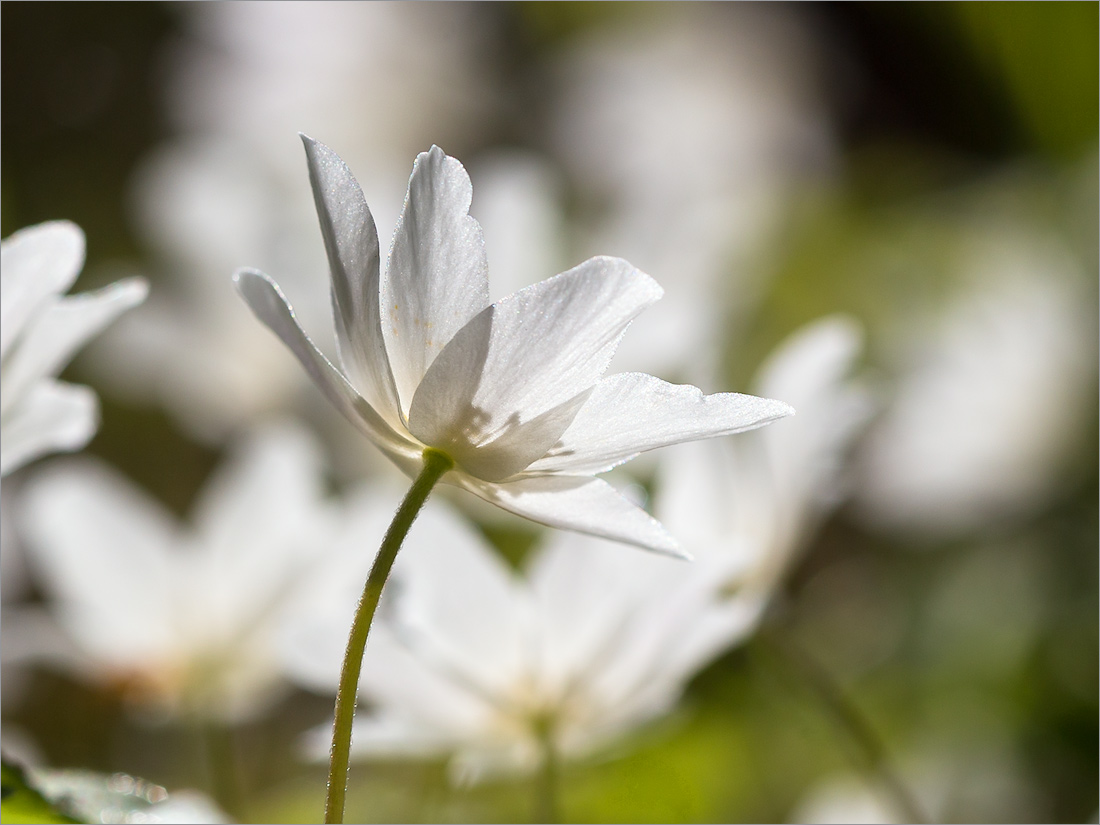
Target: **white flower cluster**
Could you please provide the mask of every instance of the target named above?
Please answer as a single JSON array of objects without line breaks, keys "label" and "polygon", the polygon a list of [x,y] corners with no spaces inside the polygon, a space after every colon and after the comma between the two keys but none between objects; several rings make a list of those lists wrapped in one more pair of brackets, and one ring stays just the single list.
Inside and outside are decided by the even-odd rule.
[{"label": "white flower cluster", "polygon": [[[490,305],[480,227],[467,213],[471,185],[461,164],[436,149],[418,158],[385,275],[380,272],[377,234],[358,185],[334,152],[306,138],[310,172],[329,256],[341,372],[312,346],[270,278],[246,269],[237,278],[242,293],[257,314],[284,339],[331,402],[401,467],[414,474],[425,446],[445,451],[457,461],[449,480],[517,514],[587,534],[549,533],[524,571],[511,571],[481,535],[443,502],[430,502],[402,552],[368,651],[361,687],[372,708],[356,736],[360,754],[450,753],[458,780],[537,767],[547,740],[564,758],[588,755],[673,707],[694,672],[751,632],[807,528],[832,504],[841,457],[867,413],[866,398],[848,376],[859,349],[858,333],[850,322],[830,318],[791,338],[759,376],[758,389],[798,401],[802,414],[783,425],[697,450],[686,442],[657,463],[655,512],[670,530],[593,474],[616,467],[646,449],[740,432],[789,414],[788,404],[735,393],[713,396],[637,373],[601,377],[630,318],[661,295],[653,281],[623,261],[601,257]],[[186,526],[116,472],[89,459],[58,462],[30,477],[21,493],[20,531],[68,645],[51,645],[49,655],[88,678],[115,686],[148,714],[234,722],[263,713],[291,680],[322,692],[334,691],[346,628],[396,494],[373,486],[332,502],[324,497],[320,447],[296,424],[258,429],[239,445],[231,462],[210,481]],[[32,651],[42,617],[28,608],[4,624],[13,649]],[[696,562],[634,552],[599,537],[696,558]]]}]

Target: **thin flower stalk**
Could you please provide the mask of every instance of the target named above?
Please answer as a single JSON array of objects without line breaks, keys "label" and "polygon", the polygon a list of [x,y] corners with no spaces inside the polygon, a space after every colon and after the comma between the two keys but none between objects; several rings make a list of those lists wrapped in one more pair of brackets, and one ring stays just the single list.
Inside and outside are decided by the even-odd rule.
[{"label": "thin flower stalk", "polygon": [[398,552],[416,517],[434,486],[454,465],[454,460],[440,450],[427,449],[424,453],[424,467],[405,497],[384,537],[367,579],[362,596],[356,610],[343,663],[335,705],[333,735],[325,813],[325,823],[339,823],[343,821],[352,731],[358,683],[368,634],[382,591]]}]

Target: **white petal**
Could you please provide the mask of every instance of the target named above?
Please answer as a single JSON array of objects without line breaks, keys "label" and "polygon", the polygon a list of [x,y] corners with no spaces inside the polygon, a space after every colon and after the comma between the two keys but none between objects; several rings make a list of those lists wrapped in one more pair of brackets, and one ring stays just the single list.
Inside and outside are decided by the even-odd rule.
[{"label": "white petal", "polygon": [[446,450],[467,471],[487,480],[499,480],[519,471],[544,454],[564,433],[584,393],[597,384],[630,320],[662,295],[659,285],[621,258],[592,258],[576,268],[522,290],[492,305],[459,331],[429,369],[413,401],[409,429],[425,443]]},{"label": "white petal", "polygon": [[202,594],[212,615],[200,619],[216,638],[229,626],[243,629],[279,608],[307,571],[321,559],[321,548],[329,543],[327,514],[322,505],[323,485],[320,449],[306,430],[288,423],[258,429],[235,447],[230,458],[203,489],[194,514],[196,546],[192,550],[194,568],[200,579],[197,592]]},{"label": "white petal", "polygon": [[440,669],[402,644],[387,624],[379,623],[372,631],[365,651],[360,686],[363,696],[390,710],[396,715],[414,721],[421,729],[436,730],[444,735],[461,736],[485,729],[493,714],[493,707],[481,696],[448,671]]},{"label": "white petal", "polygon": [[[455,752],[447,766],[447,774],[452,787],[465,787],[497,779],[513,778],[520,775],[533,773],[541,764],[542,752],[536,735],[528,729],[510,730],[502,735],[486,725],[486,735],[476,738],[468,737]],[[513,720],[506,720],[504,726],[515,726]]]},{"label": "white petal", "polygon": [[4,362],[3,393],[7,398],[5,408],[38,380],[58,374],[80,346],[103,329],[120,314],[142,302],[148,293],[148,283],[140,277],[120,281],[95,292],[63,298],[47,308],[27,326],[21,339],[16,342]]},{"label": "white petal", "polygon": [[681,442],[727,435],[753,429],[793,413],[793,409],[784,402],[735,393],[704,395],[698,388],[688,385],[673,385],[644,373],[624,373],[607,377],[598,384],[559,442],[529,468],[531,472],[562,472],[592,474],[606,471],[644,451]]},{"label": "white petal", "polygon": [[693,567],[681,559],[651,554],[637,554],[632,548],[592,537],[556,532],[551,534],[530,565],[528,579],[539,609],[537,654],[550,690],[560,690],[573,681],[592,681],[595,672],[618,654],[622,639],[639,611],[651,609],[664,581],[683,572],[680,567]]},{"label": "white petal", "polygon": [[668,570],[663,578],[650,579],[649,593],[639,592],[639,609],[611,655],[605,656],[590,676],[591,684],[615,712],[644,717],[651,708],[660,709],[669,697],[676,696],[696,670],[725,648],[746,635],[759,613],[760,603],[743,600],[722,602],[715,592],[722,585],[721,566],[690,564]]},{"label": "white petal", "polygon": [[413,527],[393,570],[395,604],[390,624],[403,643],[424,660],[487,693],[503,692],[518,678],[523,663],[521,631],[517,618],[525,605],[519,583],[482,535],[442,504],[429,502]]},{"label": "white petal", "polygon": [[59,615],[66,628],[90,654],[108,664],[149,666],[162,658],[173,640],[173,582],[177,577],[172,557],[175,522],[163,508],[106,466],[84,459],[50,467],[30,480],[23,500],[24,531],[30,550],[28,557],[41,575],[44,587],[57,602]]},{"label": "white petal", "polygon": [[[761,533],[751,525],[763,523],[770,527],[777,514],[772,506],[770,469],[758,442],[748,443],[754,436],[711,443],[691,442],[678,445],[662,452],[658,464],[658,486],[653,508],[664,524],[701,560],[737,555],[742,556],[745,564],[753,564],[774,549]],[[800,422],[805,419],[800,415],[793,420]]]},{"label": "white petal", "polygon": [[93,436],[98,425],[98,403],[94,393],[87,387],[47,380],[34,386],[18,405],[4,416],[2,431],[2,450],[0,454],[0,475],[4,475],[49,452],[80,450]]},{"label": "white petal", "polygon": [[9,345],[18,337],[29,320],[45,299],[65,292],[77,278],[83,263],[85,248],[83,232],[76,225],[66,221],[54,221],[27,228],[13,234],[0,245],[0,355],[6,355]]},{"label": "white petal", "polygon": [[[713,528],[722,521],[761,550],[758,575],[776,579],[787,566],[801,539],[822,515],[846,496],[845,457],[873,409],[870,395],[859,382],[848,377],[860,347],[860,329],[851,321],[841,317],[830,317],[811,323],[794,333],[769,356],[753,385],[756,389],[788,399],[799,408],[797,417],[731,442],[723,465],[720,450],[695,457],[693,466],[678,470],[686,478],[672,486],[672,496],[683,497],[682,514],[698,525],[709,519],[699,517],[699,501],[708,499],[711,494],[691,492],[705,475],[717,475],[734,505],[712,501],[709,508]],[[656,508],[664,518],[665,506]]]},{"label": "white petal", "polygon": [[473,189],[463,165],[434,146],[429,152],[420,154],[414,164],[405,205],[396,230],[387,268],[381,287],[382,330],[395,383],[404,409],[407,413],[418,385],[434,359],[460,328],[489,304],[486,255],[480,225],[468,214]]},{"label": "white petal", "polygon": [[[438,501],[429,501],[413,526],[387,584],[376,621],[389,627],[398,642],[426,667],[483,695],[500,690],[517,675],[521,660],[520,629],[514,620],[522,594],[513,576],[477,531]],[[398,495],[374,489],[358,493],[348,508],[345,528],[299,593],[285,631],[285,659],[297,678],[314,687],[335,688],[346,635],[372,560],[371,548],[377,547],[391,519]]]},{"label": "white petal", "polygon": [[[317,547],[317,564],[303,579],[293,595],[293,600],[283,615],[281,652],[284,665],[296,681],[314,690],[335,693],[348,634],[356,607],[378,546],[393,515],[394,502],[398,500],[400,492],[371,487],[355,491],[346,509],[339,533],[334,539]],[[391,588],[387,587],[383,599],[389,599]]]},{"label": "white petal", "polygon": [[806,325],[783,342],[763,365],[756,382],[757,389],[790,399],[805,415],[763,434],[776,490],[805,509],[829,501],[837,501],[844,492],[839,476],[845,454],[856,434],[868,420],[873,410],[870,394],[862,384],[850,376],[862,344],[861,328],[852,320],[841,316],[831,316]]},{"label": "white petal", "polygon": [[573,476],[532,476],[505,483],[488,483],[457,473],[455,481],[472,492],[497,506],[538,523],[622,542],[658,552],[688,558],[677,542],[660,523],[620,494],[602,479]]},{"label": "white petal", "polygon": [[301,134],[306,151],[314,197],[330,266],[333,309],[341,360],[357,389],[372,407],[396,427],[402,419],[382,333],[379,312],[379,243],[374,220],[358,183],[342,160],[328,147]]},{"label": "white petal", "polygon": [[304,333],[296,321],[293,311],[275,282],[263,273],[253,270],[241,270],[233,276],[237,288],[257,317],[282,339],[299,360],[316,385],[346,418],[392,458],[419,456],[421,450],[408,439],[402,437],[356,392],[341,373],[335,369]]}]

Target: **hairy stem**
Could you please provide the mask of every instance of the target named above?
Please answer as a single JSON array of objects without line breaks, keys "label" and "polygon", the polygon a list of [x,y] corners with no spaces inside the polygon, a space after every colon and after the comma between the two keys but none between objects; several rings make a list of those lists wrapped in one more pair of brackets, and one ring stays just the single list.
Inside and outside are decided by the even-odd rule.
[{"label": "hairy stem", "polygon": [[356,702],[356,695],[368,633],[385,583],[397,554],[412,524],[434,486],[454,465],[453,459],[440,451],[428,447],[423,454],[424,466],[399,507],[385,535],[369,574],[355,614],[344,659],[335,705],[333,734],[324,823],[339,823],[343,822],[352,728]]}]

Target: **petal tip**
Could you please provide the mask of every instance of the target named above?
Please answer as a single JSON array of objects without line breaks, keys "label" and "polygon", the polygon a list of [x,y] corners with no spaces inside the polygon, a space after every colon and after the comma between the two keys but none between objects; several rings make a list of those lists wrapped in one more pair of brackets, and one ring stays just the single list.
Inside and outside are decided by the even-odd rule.
[{"label": "petal tip", "polygon": [[68,236],[68,240],[80,244],[82,248],[85,243],[85,234],[79,225],[67,219],[58,219],[41,224],[41,228],[45,231],[60,235],[63,234]]},{"label": "petal tip", "polygon": [[634,542],[637,546],[658,554],[687,561],[694,561],[693,555],[683,548],[675,536],[660,522],[649,516],[659,530],[660,535],[659,540],[650,539],[643,542]]},{"label": "petal tip", "polygon": [[659,554],[687,562],[695,562],[694,555],[682,547],[678,541],[670,536],[671,540],[669,545],[656,550]]},{"label": "petal tip", "polygon": [[305,151],[310,172],[311,183],[316,187],[317,183],[316,177],[318,173],[317,167],[324,163],[329,158],[339,159],[335,151],[320,141],[314,139],[303,133],[299,133]]},{"label": "petal tip", "polygon": [[57,254],[69,255],[76,262],[77,272],[73,274],[74,281],[84,260],[86,251],[86,235],[78,224],[66,219],[57,219],[25,227],[14,233],[3,241],[4,246],[9,248],[16,242],[23,241],[32,244],[44,244]]},{"label": "petal tip", "polygon": [[140,304],[148,297],[150,286],[147,278],[136,276],[118,281],[113,286],[122,303],[131,307]]},{"label": "petal tip", "polygon": [[275,281],[268,275],[258,270],[250,268],[240,268],[233,274],[232,279],[238,291],[247,301],[251,302],[251,298],[258,295],[260,291],[273,292],[285,301],[281,291]]},{"label": "petal tip", "polygon": [[643,288],[648,292],[650,301],[655,302],[664,296],[664,290],[660,283],[650,275],[628,261],[622,258],[611,256],[598,256],[600,260],[617,269],[623,269],[642,284]]}]

